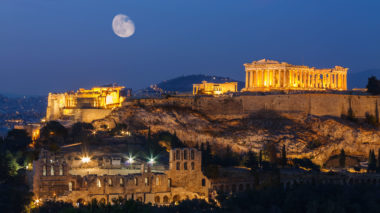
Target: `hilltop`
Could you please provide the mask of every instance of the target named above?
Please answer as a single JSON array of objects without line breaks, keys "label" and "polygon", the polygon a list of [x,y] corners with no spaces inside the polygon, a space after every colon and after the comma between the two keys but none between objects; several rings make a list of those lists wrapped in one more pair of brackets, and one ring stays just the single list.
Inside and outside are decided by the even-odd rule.
[{"label": "hilltop", "polygon": [[194,75],[182,76],[167,80],[162,81],[156,84],[146,88],[137,91],[134,95],[138,97],[141,96],[157,96],[163,93],[192,93],[193,89],[193,84],[197,84],[203,81],[218,83],[231,82],[238,82],[238,90],[240,90],[244,87],[245,83],[241,81],[235,80],[228,77],[214,76],[199,74],[198,75]]}]

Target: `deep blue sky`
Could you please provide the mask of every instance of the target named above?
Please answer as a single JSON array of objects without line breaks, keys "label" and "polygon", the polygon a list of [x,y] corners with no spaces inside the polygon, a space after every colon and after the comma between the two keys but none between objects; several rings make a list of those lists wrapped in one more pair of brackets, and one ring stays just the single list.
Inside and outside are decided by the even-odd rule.
[{"label": "deep blue sky", "polygon": [[[71,0],[0,0],[0,93],[45,95],[50,91],[61,91],[115,82],[136,89],[164,80],[183,75],[203,73],[230,77],[241,80],[245,77],[243,63],[266,58],[319,67],[327,67],[338,65],[349,67],[351,72],[380,68],[380,0],[374,0],[227,0]],[[134,22],[137,30],[132,37],[124,39],[118,37],[113,33],[111,25],[113,17],[119,13],[127,14]]]}]

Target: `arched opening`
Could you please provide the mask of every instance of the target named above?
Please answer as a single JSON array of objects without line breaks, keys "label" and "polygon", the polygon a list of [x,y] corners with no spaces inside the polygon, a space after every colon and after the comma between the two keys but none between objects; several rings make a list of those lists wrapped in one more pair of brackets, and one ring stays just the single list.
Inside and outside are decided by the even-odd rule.
[{"label": "arched opening", "polygon": [[108,180],[108,186],[112,186],[112,179],[110,177]]},{"label": "arched opening", "polygon": [[51,176],[54,176],[54,168],[55,167],[51,166],[50,173]]},{"label": "arched opening", "polygon": [[120,186],[124,186],[124,183],[123,178],[120,178],[120,183],[119,181],[120,185]]},{"label": "arched opening", "polygon": [[156,184],[157,186],[160,185],[160,178],[158,177],[156,177]]},{"label": "arched opening", "polygon": [[101,204],[106,204],[106,202],[105,198],[101,198],[99,202]]},{"label": "arched opening", "polygon": [[156,196],[155,199],[154,199],[156,204],[159,204],[160,202],[160,197],[158,196]]},{"label": "arched opening", "polygon": [[234,183],[232,186],[232,192],[236,192],[236,185]]},{"label": "arched opening", "polygon": [[168,204],[169,202],[169,198],[165,195],[163,198],[163,203]]},{"label": "arched opening", "polygon": [[100,179],[97,179],[97,186],[100,188],[102,186],[101,181]]},{"label": "arched opening", "polygon": [[83,206],[85,202],[84,199],[80,198],[79,198],[76,203],[77,207]]},{"label": "arched opening", "polygon": [[59,175],[62,176],[63,176],[63,166],[61,164],[59,167]]},{"label": "arched opening", "polygon": [[73,187],[73,183],[71,182],[69,182],[68,185],[69,191],[72,191]]},{"label": "arched opening", "polygon": [[188,158],[188,154],[187,150],[184,150],[184,160],[187,160]]},{"label": "arched opening", "polygon": [[191,150],[191,160],[194,160],[194,150]]},{"label": "arched opening", "polygon": [[180,196],[178,195],[174,195],[173,200],[174,203],[178,203],[180,200]]},{"label": "arched opening", "polygon": [[184,170],[185,170],[189,169],[187,167],[187,162],[185,162],[184,165]]}]

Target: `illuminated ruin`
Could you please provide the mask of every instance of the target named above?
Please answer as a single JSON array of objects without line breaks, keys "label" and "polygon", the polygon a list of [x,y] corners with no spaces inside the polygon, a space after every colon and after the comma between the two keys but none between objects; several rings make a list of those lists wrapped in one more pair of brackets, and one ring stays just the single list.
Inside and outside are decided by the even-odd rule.
[{"label": "illuminated ruin", "polygon": [[214,83],[205,81],[204,81],[203,80],[201,84],[193,84],[193,95],[219,95],[224,94],[228,92],[237,92],[238,84],[237,82]]},{"label": "illuminated ruin", "polygon": [[[125,88],[121,86],[111,86],[107,87],[94,87],[88,90],[81,88],[77,92],[55,93],[49,93],[48,100],[48,105],[46,115],[46,121],[61,119],[66,116],[67,117],[82,117],[77,115],[85,113],[86,109],[95,109],[96,112],[91,112],[92,115],[88,117],[90,117],[97,114],[101,116],[108,113],[111,110],[115,108],[120,107],[125,99],[125,97],[121,96],[120,91]],[[82,109],[79,112],[78,109]],[[90,119],[84,119],[87,120],[92,120]],[[79,118],[80,121],[82,118]]]},{"label": "illuminated ruin", "polygon": [[285,62],[280,62],[272,60],[264,59],[244,64],[246,74],[245,87],[242,91],[259,91],[282,90],[347,90],[347,72],[348,68],[337,66],[333,68],[319,69],[306,66],[289,64]]}]

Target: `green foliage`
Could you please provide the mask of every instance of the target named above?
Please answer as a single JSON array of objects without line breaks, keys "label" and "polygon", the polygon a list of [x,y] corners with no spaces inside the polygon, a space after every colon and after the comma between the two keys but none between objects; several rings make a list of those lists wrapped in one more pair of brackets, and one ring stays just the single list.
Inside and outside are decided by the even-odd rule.
[{"label": "green foliage", "polygon": [[4,142],[1,143],[0,156],[0,206],[1,212],[22,212],[26,210],[26,206],[31,202],[32,195],[29,190],[26,180],[26,174],[23,165],[35,158],[34,157],[33,152],[28,150],[28,145],[31,140],[24,130],[11,130]]},{"label": "green foliage", "polygon": [[377,126],[378,125],[377,118],[373,115],[368,114],[370,113],[366,113],[366,119],[365,119],[367,123],[373,126]]},{"label": "green foliage", "polygon": [[374,94],[372,95],[376,95],[380,94],[380,80],[376,80],[378,79],[374,76],[370,76],[372,77],[368,78],[368,82],[366,87],[367,87],[369,93]]},{"label": "green foliage", "polygon": [[371,149],[369,153],[368,164],[368,172],[371,172],[376,171],[376,159],[375,155],[374,150]]},{"label": "green foliage", "polygon": [[341,149],[341,151],[339,155],[339,165],[341,168],[345,168],[346,164],[346,155],[344,149]]},{"label": "green foliage", "polygon": [[38,146],[41,146],[46,148],[50,151],[54,152],[58,150],[60,146],[64,145],[66,140],[68,136],[68,130],[58,122],[56,121],[49,121],[40,131],[40,137],[38,141]]},{"label": "green foliage", "polygon": [[234,194],[218,194],[217,199],[221,205],[218,207],[214,201],[207,202],[203,200],[187,200],[181,201],[178,205],[156,206],[149,204],[144,204],[137,201],[121,199],[115,199],[113,205],[100,203],[95,200],[86,205],[75,208],[70,204],[66,204],[61,202],[46,202],[41,207],[32,210],[33,213],[68,212],[97,213],[110,212],[114,213],[123,212],[158,212],[180,213],[208,212],[286,212],[302,213],[307,212],[377,212],[380,208],[380,202],[378,202],[380,195],[380,187],[376,186],[356,185],[352,186],[342,185],[299,185],[285,189],[281,186],[272,186]]},{"label": "green foliage", "polygon": [[4,149],[13,152],[21,151],[22,152],[27,150],[28,146],[31,142],[32,141],[25,130],[21,129],[14,129],[10,131],[9,131],[4,141]]},{"label": "green foliage", "polygon": [[377,166],[376,164],[377,168],[377,172],[380,173],[380,147],[378,150],[378,151]]},{"label": "green foliage", "polygon": [[253,151],[249,151],[243,158],[244,166],[245,166],[249,168],[253,171],[255,171],[258,167],[258,159],[256,155]]},{"label": "green foliage", "polygon": [[265,144],[264,149],[264,155],[268,158],[269,162],[273,165],[276,165],[277,163],[277,155],[278,151],[274,142],[267,142],[269,143]]},{"label": "green foliage", "polygon": [[320,166],[313,163],[310,159],[306,158],[301,158],[303,159],[298,158],[294,158],[293,160],[292,158],[293,165],[296,167],[302,167],[316,171],[320,171]]},{"label": "green foliage", "polygon": [[286,148],[284,144],[281,151],[281,166],[284,167],[287,165],[287,161],[286,150]]},{"label": "green foliage", "polygon": [[75,142],[80,142],[87,141],[92,134],[92,132],[94,129],[94,128],[91,123],[77,122],[71,128],[70,136],[73,140]]}]

